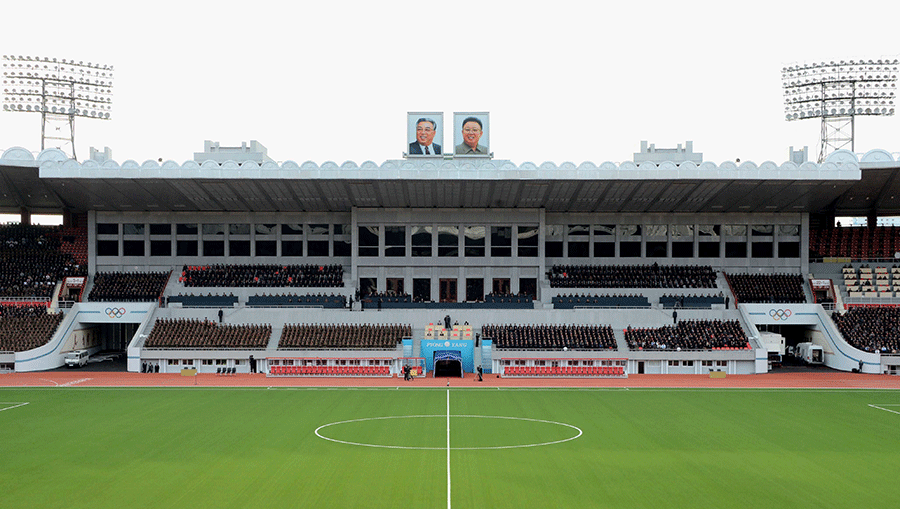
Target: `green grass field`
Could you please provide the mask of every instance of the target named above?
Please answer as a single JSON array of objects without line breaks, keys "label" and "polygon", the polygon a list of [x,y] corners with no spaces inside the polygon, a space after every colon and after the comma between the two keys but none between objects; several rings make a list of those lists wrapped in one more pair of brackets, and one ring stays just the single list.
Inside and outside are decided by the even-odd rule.
[{"label": "green grass field", "polygon": [[303,507],[332,508],[404,506],[430,508],[448,507],[448,460],[452,508],[591,507],[626,508],[671,507],[852,508],[897,507],[900,481],[900,392],[851,390],[600,390],[456,389],[449,391],[449,461],[446,389],[101,389],[0,389],[0,508],[242,507]]}]

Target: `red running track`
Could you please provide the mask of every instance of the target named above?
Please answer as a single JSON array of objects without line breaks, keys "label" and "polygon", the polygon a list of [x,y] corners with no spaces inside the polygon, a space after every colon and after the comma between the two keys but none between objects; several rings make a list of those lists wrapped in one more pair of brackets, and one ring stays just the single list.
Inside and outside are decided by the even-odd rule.
[{"label": "red running track", "polygon": [[445,387],[448,381],[452,387],[461,387],[608,388],[771,388],[900,389],[900,376],[835,372],[774,373],[747,375],[730,375],[725,378],[710,378],[706,375],[631,375],[627,378],[605,379],[597,378],[499,378],[495,375],[485,375],[483,382],[477,382],[470,373],[464,378],[421,378],[406,383],[402,378],[354,377],[268,377],[263,374],[241,374],[226,376],[203,374],[191,377],[174,374],[147,374],[123,372],[94,372],[83,370],[0,374],[0,387],[254,387]]}]

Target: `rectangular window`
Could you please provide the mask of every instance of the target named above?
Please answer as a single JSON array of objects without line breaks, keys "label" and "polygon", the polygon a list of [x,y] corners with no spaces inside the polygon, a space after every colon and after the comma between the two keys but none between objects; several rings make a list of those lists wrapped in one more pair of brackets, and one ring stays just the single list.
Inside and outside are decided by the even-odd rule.
[{"label": "rectangular window", "polygon": [[751,236],[773,236],[774,232],[774,225],[751,225]]},{"label": "rectangular window", "polygon": [[229,224],[228,229],[229,227],[229,234],[234,236],[241,235],[250,235],[250,224]]},{"label": "rectangular window", "polygon": [[800,229],[800,225],[779,225],[779,236],[799,236]]},{"label": "rectangular window", "polygon": [[466,226],[464,229],[464,256],[469,257],[485,257],[485,244],[486,228],[483,226]]},{"label": "rectangular window", "polygon": [[124,256],[138,256],[142,257],[145,256],[145,244],[143,240],[124,240],[123,243],[123,252]]},{"label": "rectangular window", "polygon": [[127,223],[123,225],[123,235],[144,235],[145,231],[145,225],[142,223]]},{"label": "rectangular window", "polygon": [[216,236],[224,236],[225,230],[224,224],[202,224],[202,232],[205,237]]},{"label": "rectangular window", "polygon": [[641,242],[637,241],[624,241],[620,243],[620,257],[626,258],[629,257],[641,257]]},{"label": "rectangular window", "polygon": [[329,224],[310,224],[309,227],[310,231],[310,235],[329,235]]},{"label": "rectangular window", "polygon": [[672,258],[691,258],[694,256],[693,251],[693,242],[672,242]]},{"label": "rectangular window", "polygon": [[773,246],[773,242],[753,242],[751,246],[752,258],[772,258],[774,255]]},{"label": "rectangular window", "polygon": [[249,257],[251,254],[250,240],[229,240],[229,256]]},{"label": "rectangular window", "polygon": [[282,240],[282,256],[301,257],[303,256],[303,240]]},{"label": "rectangular window", "polygon": [[538,257],[538,247],[539,233],[538,226],[534,225],[535,226],[517,226],[518,257]]},{"label": "rectangular window", "polygon": [[646,256],[653,258],[663,258],[667,257],[667,242],[655,242],[647,241],[646,244]]},{"label": "rectangular window", "polygon": [[745,237],[747,234],[747,225],[725,225],[725,230],[724,235],[734,237]]},{"label": "rectangular window", "polygon": [[171,235],[171,224],[150,224],[150,235]]},{"label": "rectangular window", "polygon": [[307,244],[308,251],[307,256],[314,257],[325,257],[329,256],[328,250],[329,242],[326,240],[309,240]]},{"label": "rectangular window", "polygon": [[725,254],[726,258],[747,258],[747,246],[746,242],[725,242]]},{"label": "rectangular window", "polygon": [[97,223],[97,235],[118,235],[119,231],[119,225],[115,223]]},{"label": "rectangular window", "polygon": [[800,242],[778,242],[778,254],[779,258],[800,258]]},{"label": "rectangular window", "polygon": [[348,240],[333,240],[333,256],[338,257],[348,257],[352,256],[351,242],[348,238]]},{"label": "rectangular window", "polygon": [[585,258],[589,257],[589,242],[585,241],[568,241],[568,258]]},{"label": "rectangular window", "polygon": [[198,235],[198,224],[186,224],[182,223],[176,225],[176,235]]},{"label": "rectangular window", "polygon": [[203,240],[203,255],[206,257],[223,257],[225,253],[224,252],[224,241],[216,240],[218,241]]},{"label": "rectangular window", "polygon": [[721,225],[699,225],[698,230],[699,236],[704,237],[720,237]]},{"label": "rectangular window", "polygon": [[257,224],[253,226],[255,230],[258,235],[276,235],[276,224]]},{"label": "rectangular window", "polygon": [[150,256],[161,256],[166,257],[171,256],[171,251],[172,243],[168,240],[150,240],[150,250],[151,248]]},{"label": "rectangular window", "polygon": [[546,241],[545,244],[545,256],[548,258],[563,258],[563,241]]},{"label": "rectangular window", "polygon": [[587,237],[590,233],[590,229],[589,225],[579,224],[575,225],[569,224],[567,231],[569,237]]},{"label": "rectangular window", "polygon": [[378,249],[380,232],[380,228],[377,226],[358,226],[358,256],[363,257],[375,257],[379,256]]},{"label": "rectangular window", "polygon": [[491,226],[491,256],[498,257],[512,257],[512,226]]},{"label": "rectangular window", "polygon": [[671,226],[671,236],[674,238],[693,238],[693,225],[676,224]]},{"label": "rectangular window", "polygon": [[119,256],[118,247],[118,241],[114,240],[97,240],[97,256]]},{"label": "rectangular window", "polygon": [[176,246],[176,250],[177,256],[198,256],[198,242],[195,240],[178,240]]},{"label": "rectangular window", "polygon": [[385,226],[385,257],[402,257],[406,256],[405,246],[406,242],[405,234],[406,232],[404,226]]},{"label": "rectangular window", "polygon": [[594,236],[615,236],[615,225],[609,224],[603,224],[599,225],[593,225]]},{"label": "rectangular window", "polygon": [[281,224],[281,232],[283,236],[293,235],[294,236],[298,236],[303,234],[303,225],[295,223],[293,224]]},{"label": "rectangular window", "polygon": [[611,258],[615,257],[615,242],[594,242],[594,257],[599,258]]},{"label": "rectangular window", "polygon": [[652,237],[666,237],[668,233],[668,225],[664,224],[649,224],[644,226],[644,232],[645,236]]},{"label": "rectangular window", "polygon": [[631,224],[624,224],[620,226],[620,236],[641,236],[642,229],[641,225]]},{"label": "rectangular window", "polygon": [[257,240],[255,243],[255,256],[277,256],[277,242],[273,240]]},{"label": "rectangular window", "polygon": [[698,253],[698,257],[703,258],[720,258],[720,242],[699,242],[698,245],[699,252]]},{"label": "rectangular window", "polygon": [[455,257],[459,256],[459,228],[454,226],[439,226],[437,230],[438,232],[438,257]]},{"label": "rectangular window", "polygon": [[411,226],[412,256],[417,257],[428,257],[432,256],[432,226]]}]

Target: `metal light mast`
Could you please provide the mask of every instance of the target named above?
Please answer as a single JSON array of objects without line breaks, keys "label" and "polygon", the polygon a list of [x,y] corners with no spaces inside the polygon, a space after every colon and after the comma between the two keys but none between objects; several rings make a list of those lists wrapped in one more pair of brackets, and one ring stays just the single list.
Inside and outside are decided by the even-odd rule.
[{"label": "metal light mast", "polygon": [[112,104],[113,66],[56,58],[3,55],[3,88],[4,94],[3,111],[41,113],[41,150],[49,146],[61,149],[75,159],[75,117],[82,117],[109,120]]},{"label": "metal light mast", "polygon": [[895,94],[898,70],[898,59],[888,60],[856,60],[793,65],[782,69],[782,83],[784,90],[786,120],[790,121],[802,119],[821,118],[820,146],[818,162],[823,162],[829,153],[849,146],[851,151],[855,149],[854,142],[855,117],[860,115],[873,116],[893,116],[895,109]]}]

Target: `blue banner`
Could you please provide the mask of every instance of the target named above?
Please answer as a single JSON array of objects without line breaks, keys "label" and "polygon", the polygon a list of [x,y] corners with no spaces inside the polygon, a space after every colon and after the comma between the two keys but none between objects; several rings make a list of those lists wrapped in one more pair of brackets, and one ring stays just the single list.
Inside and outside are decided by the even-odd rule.
[{"label": "blue banner", "polygon": [[426,368],[428,372],[433,372],[434,367],[435,353],[457,352],[462,362],[463,371],[469,373],[474,372],[474,340],[421,340],[421,354],[426,360]]}]

